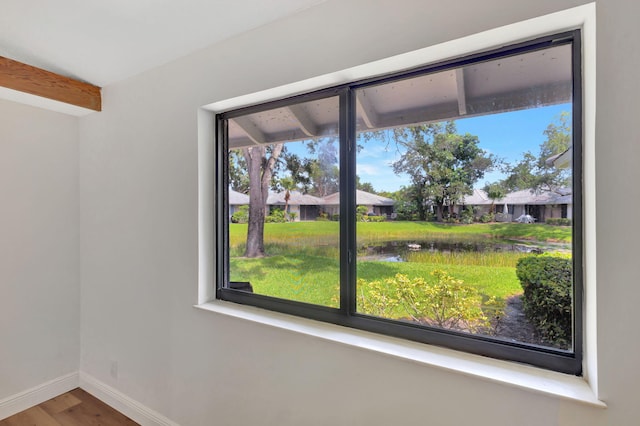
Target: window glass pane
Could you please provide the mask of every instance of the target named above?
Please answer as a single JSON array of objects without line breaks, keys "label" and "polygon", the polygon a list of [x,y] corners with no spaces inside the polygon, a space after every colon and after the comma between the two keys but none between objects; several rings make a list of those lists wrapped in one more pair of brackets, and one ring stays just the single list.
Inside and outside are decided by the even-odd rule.
[{"label": "window glass pane", "polygon": [[357,312],[369,315],[462,332],[485,335],[504,340],[571,350],[573,342],[572,320],[573,310],[572,229],[573,209],[572,169],[572,73],[571,44],[567,44],[370,86],[356,90],[358,143],[357,164]]},{"label": "window glass pane", "polygon": [[229,159],[229,275],[231,287],[274,297],[334,307],[339,307],[339,182],[338,97],[332,97],[282,107],[228,119]]}]

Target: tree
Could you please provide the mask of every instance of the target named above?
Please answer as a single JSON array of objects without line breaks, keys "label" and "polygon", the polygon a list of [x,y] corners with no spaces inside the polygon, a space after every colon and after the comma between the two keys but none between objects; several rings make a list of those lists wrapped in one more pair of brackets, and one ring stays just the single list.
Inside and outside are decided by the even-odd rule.
[{"label": "tree", "polygon": [[250,198],[247,239],[245,252],[245,256],[252,258],[264,256],[264,232],[265,212],[267,204],[268,191],[271,184],[273,174],[277,161],[283,150],[284,144],[280,143],[278,144],[254,146],[241,149],[246,163],[249,180],[249,194]]},{"label": "tree", "polygon": [[503,184],[499,182],[495,183],[490,183],[492,184],[487,183],[483,189],[487,194],[488,198],[491,199],[492,203],[490,207],[490,212],[491,214],[495,213],[495,201],[501,199],[505,197],[507,193],[507,191]]},{"label": "tree", "polygon": [[548,159],[566,152],[571,146],[571,137],[570,114],[563,111],[553,122],[549,124],[543,133],[547,138],[539,145],[539,154],[536,156],[530,152],[523,153],[523,158],[514,165],[507,168],[507,177],[500,184],[511,191],[529,189],[536,191],[552,191],[557,192],[561,189],[570,186],[571,170],[558,168]]},{"label": "tree", "polygon": [[[319,195],[323,196],[338,190],[338,185],[337,150],[332,138],[308,141],[307,148],[311,154],[317,154],[317,159],[302,158],[292,153],[288,153],[284,143],[241,148],[242,157],[235,151],[230,151],[230,161],[229,178],[233,188],[234,184],[238,189],[248,189],[250,199],[247,238],[245,256],[251,258],[264,256],[264,227],[269,189],[285,189],[285,213],[290,199],[290,192],[300,184],[305,188],[315,188]],[[281,178],[277,178],[278,172],[283,172],[283,166],[288,174]]]},{"label": "tree", "polygon": [[377,194],[373,186],[370,182],[362,182],[360,176],[356,175],[356,189],[360,190],[374,194]]},{"label": "tree", "polygon": [[540,148],[541,159],[547,160],[551,156],[565,152],[571,145],[571,125],[570,121],[571,117],[570,112],[564,111],[554,120],[556,121],[549,124],[543,133],[547,138],[542,144]]},{"label": "tree", "polygon": [[229,150],[229,185],[232,190],[245,194],[249,192],[250,185],[248,173],[246,173],[247,167],[245,157],[241,149]]},{"label": "tree", "polygon": [[308,141],[306,144],[307,150],[310,154],[315,156],[315,158],[302,158],[297,154],[290,152],[283,153],[284,166],[296,185],[301,188],[302,192],[316,196],[323,197],[339,190],[339,169],[337,165],[338,158],[337,149],[334,138],[326,138]]},{"label": "tree", "polygon": [[454,122],[429,124],[393,129],[393,138],[403,152],[399,159],[391,165],[396,174],[405,173],[410,176],[413,188],[413,196],[416,201],[420,220],[426,220],[426,210],[427,202],[432,202],[436,208],[436,216],[438,221],[442,220],[445,205],[451,208],[464,196],[472,193],[474,184],[489,170],[493,167],[496,160],[479,147],[479,137],[469,134],[459,135]]},{"label": "tree", "polygon": [[[419,216],[418,210],[419,210],[413,186],[405,187],[407,186],[401,186],[397,191],[381,191],[376,194],[394,200],[394,211],[396,214],[398,220],[418,220]],[[425,207],[420,203],[423,208]]]},{"label": "tree", "polygon": [[285,217],[289,217],[288,208],[291,195],[289,192],[296,189],[296,184],[293,179],[294,178],[288,177],[280,178],[279,185],[286,192],[284,197],[285,201],[284,211]]}]

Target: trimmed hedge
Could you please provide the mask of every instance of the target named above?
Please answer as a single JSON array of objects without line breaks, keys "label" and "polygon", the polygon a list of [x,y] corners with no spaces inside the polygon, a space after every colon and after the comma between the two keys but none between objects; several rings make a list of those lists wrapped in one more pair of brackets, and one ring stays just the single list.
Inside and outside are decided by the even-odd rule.
[{"label": "trimmed hedge", "polygon": [[517,264],[516,271],[517,276],[520,281],[524,291],[523,306],[525,314],[534,325],[543,339],[557,347],[568,348],[572,341],[572,267],[571,260],[566,258],[549,256],[528,256],[520,259]]}]

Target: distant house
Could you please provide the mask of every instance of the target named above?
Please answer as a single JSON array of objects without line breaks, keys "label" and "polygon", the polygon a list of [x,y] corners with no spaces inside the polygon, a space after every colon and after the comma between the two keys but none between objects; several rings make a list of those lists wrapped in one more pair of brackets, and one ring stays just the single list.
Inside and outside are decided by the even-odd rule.
[{"label": "distant house", "polygon": [[[360,190],[356,190],[356,204],[359,206],[365,206],[368,208],[368,212],[378,216],[383,216],[391,217],[394,212],[394,205],[395,201],[392,199],[370,193]],[[340,193],[338,192],[324,197],[325,207],[324,205],[325,211],[331,215],[339,214],[339,205]]]},{"label": "distant house", "polygon": [[285,197],[286,191],[282,191],[280,192],[270,193],[267,200],[267,204],[269,208],[278,207],[284,209],[287,204],[287,214],[295,213],[295,221],[304,221],[315,220],[319,215],[322,207],[325,203],[323,199],[308,194],[304,194],[298,191],[290,191],[290,197],[288,203],[286,202]]},{"label": "distant house", "polygon": [[483,190],[475,189],[472,195],[466,196],[463,203],[464,207],[473,207],[476,212],[476,217],[489,212],[493,203],[494,207],[494,212],[501,214],[497,217],[503,221],[512,221],[523,215],[530,215],[534,217],[536,221],[543,222],[550,218],[570,218],[572,215],[572,196],[569,189],[562,189],[557,192],[545,191],[538,192],[530,190],[522,190],[508,193],[504,198],[492,201]]},{"label": "distant house", "polygon": [[237,211],[240,206],[245,205],[249,205],[250,198],[248,195],[229,189],[229,216],[233,215]]}]

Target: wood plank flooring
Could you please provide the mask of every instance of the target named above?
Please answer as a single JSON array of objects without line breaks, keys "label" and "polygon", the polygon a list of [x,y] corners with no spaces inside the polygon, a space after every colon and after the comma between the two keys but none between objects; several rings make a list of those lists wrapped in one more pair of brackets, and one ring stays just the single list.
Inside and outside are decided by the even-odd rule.
[{"label": "wood plank flooring", "polygon": [[129,426],[140,425],[130,419],[83,390],[75,389],[15,415],[0,421],[0,426]]}]

